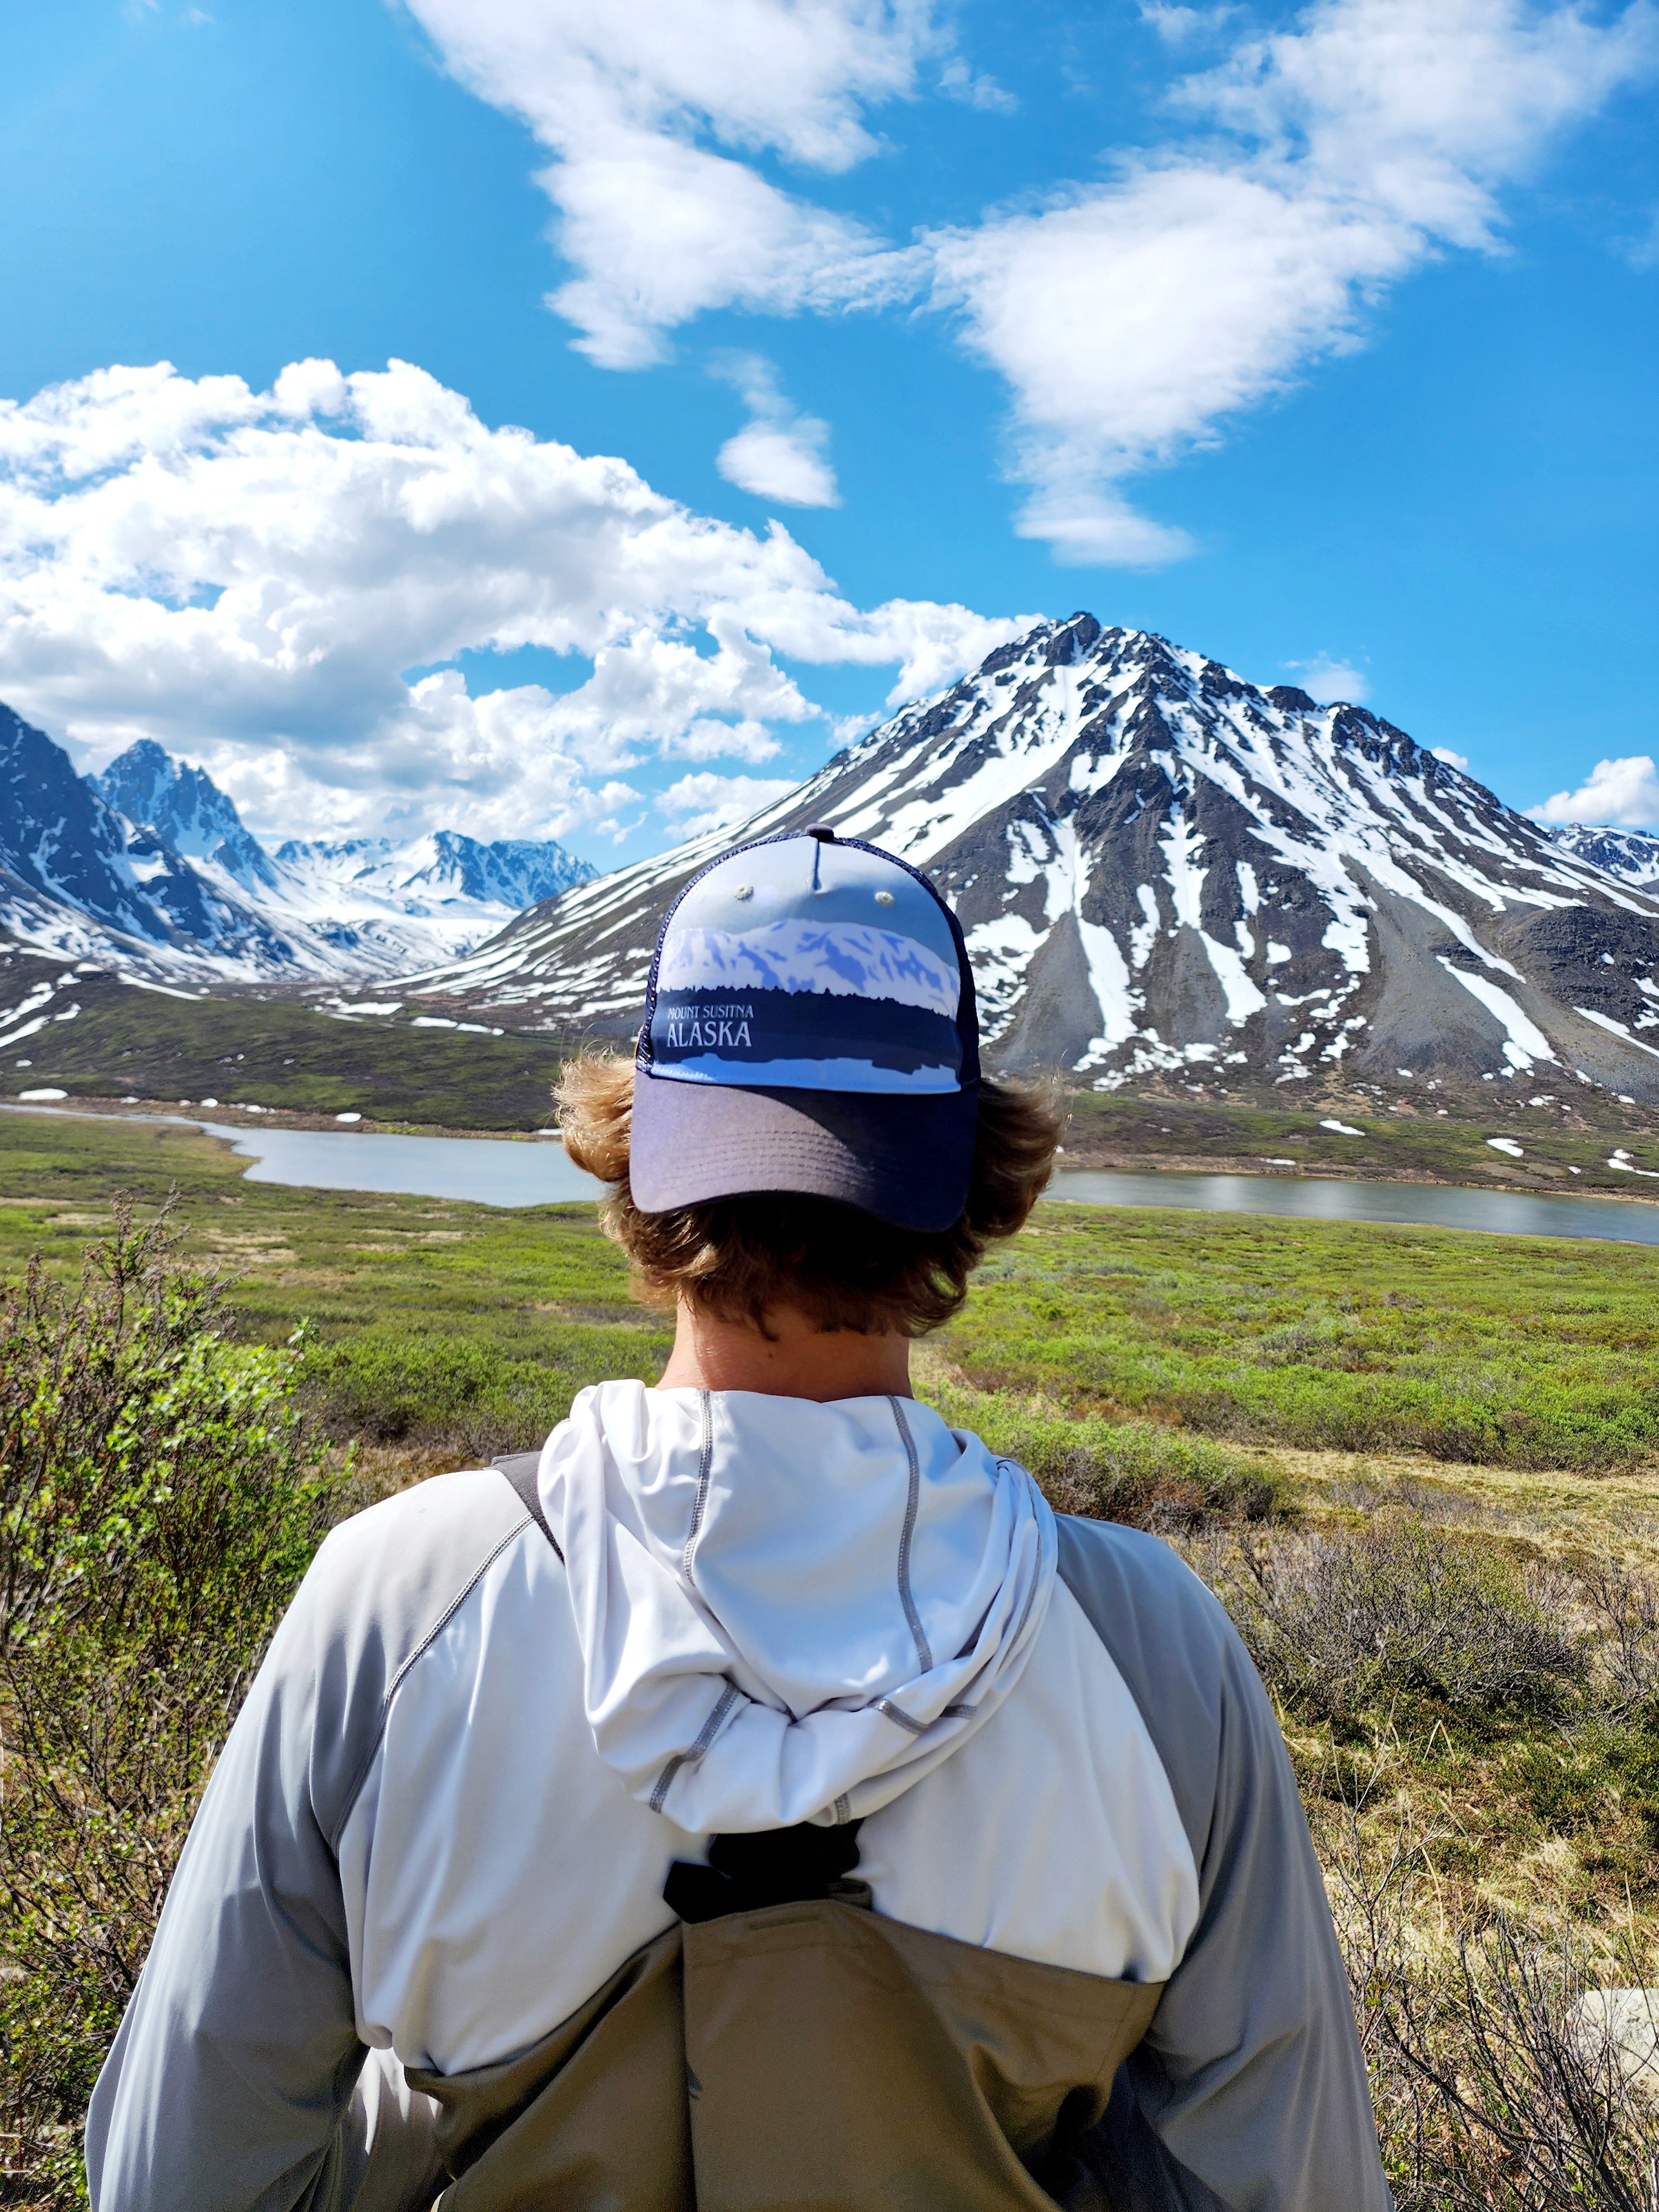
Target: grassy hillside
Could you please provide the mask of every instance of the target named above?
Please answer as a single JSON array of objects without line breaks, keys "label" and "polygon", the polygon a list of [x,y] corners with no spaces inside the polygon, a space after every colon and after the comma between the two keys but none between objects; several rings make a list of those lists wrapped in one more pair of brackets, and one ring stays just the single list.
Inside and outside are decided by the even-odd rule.
[{"label": "grassy hillside", "polygon": [[415,1008],[395,1017],[341,1017],[301,999],[243,994],[194,999],[127,985],[102,975],[77,980],[53,1005],[54,1015],[78,1006],[73,1018],[57,1018],[9,1051],[0,1069],[0,1097],[42,1086],[62,1088],[72,1097],[241,1101],[303,1114],[331,1115],[351,1109],[374,1120],[470,1130],[532,1128],[544,1124],[563,1049],[546,1036],[415,1025]]},{"label": "grassy hillside", "polygon": [[[1659,1175],[1659,1138],[1651,1112],[1559,1077],[1534,1085],[1485,1084],[1461,1095],[1427,1094],[1422,1085],[1333,1086],[1316,1098],[1303,1091],[1196,1097],[1173,1085],[1137,1094],[1076,1091],[1068,1099],[1073,1123],[1066,1139],[1067,1164],[1171,1167],[1253,1173],[1298,1170],[1316,1175],[1438,1182],[1576,1194],[1596,1190],[1642,1198],[1655,1189],[1636,1169]],[[1493,1146],[1492,1138],[1520,1149],[1520,1158]],[[1609,1164],[1615,1151],[1629,1154],[1629,1166]]]}]

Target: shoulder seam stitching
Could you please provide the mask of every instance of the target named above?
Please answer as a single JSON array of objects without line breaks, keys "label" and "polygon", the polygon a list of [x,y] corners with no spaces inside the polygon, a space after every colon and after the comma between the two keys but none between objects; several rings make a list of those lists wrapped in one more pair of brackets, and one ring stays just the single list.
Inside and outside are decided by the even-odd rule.
[{"label": "shoulder seam stitching", "polygon": [[536,1524],[526,1511],[521,1521],[507,1532],[479,1565],[437,1620],[398,1668],[383,1695],[373,1735],[349,1787],[339,1820],[327,1838],[330,1850],[337,1857],[339,1838],[350,1817],[380,1746],[392,1703],[405,1676],[447,1628],[488,1570],[517,1538]]}]

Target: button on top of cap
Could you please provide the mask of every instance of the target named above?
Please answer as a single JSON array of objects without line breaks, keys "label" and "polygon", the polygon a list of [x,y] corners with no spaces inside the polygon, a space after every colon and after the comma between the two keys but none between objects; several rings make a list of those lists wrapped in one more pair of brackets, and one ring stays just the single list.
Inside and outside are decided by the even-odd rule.
[{"label": "button on top of cap", "polygon": [[823,825],[814,825],[807,828],[805,834],[823,842],[836,842],[836,834],[832,828]]}]

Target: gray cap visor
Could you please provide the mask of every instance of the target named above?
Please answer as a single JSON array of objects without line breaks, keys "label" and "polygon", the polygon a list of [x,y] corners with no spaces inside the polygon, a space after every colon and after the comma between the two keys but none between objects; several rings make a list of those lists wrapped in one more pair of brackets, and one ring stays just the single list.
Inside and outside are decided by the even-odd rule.
[{"label": "gray cap visor", "polygon": [[645,1212],[658,1212],[721,1198],[762,1193],[796,1193],[842,1201],[901,1229],[934,1233],[953,1225],[966,1207],[976,1134],[978,1089],[908,1097],[716,1085],[658,1078],[636,1069],[631,1123],[629,1184],[634,1204]]}]

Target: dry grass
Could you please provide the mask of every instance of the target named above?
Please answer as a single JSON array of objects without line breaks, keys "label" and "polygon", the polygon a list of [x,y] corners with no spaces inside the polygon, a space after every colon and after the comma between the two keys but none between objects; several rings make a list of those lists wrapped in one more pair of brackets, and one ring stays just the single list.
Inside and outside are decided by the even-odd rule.
[{"label": "dry grass", "polygon": [[1532,1548],[1540,1558],[1570,1560],[1593,1555],[1615,1558],[1627,1566],[1659,1571],[1659,1479],[1647,1468],[1589,1475],[1570,1470],[1474,1466],[1407,1455],[1299,1450],[1279,1445],[1263,1457],[1271,1462],[1299,1515],[1310,1522],[1353,1525],[1378,1510],[1405,1508],[1442,1525],[1480,1528]]}]

